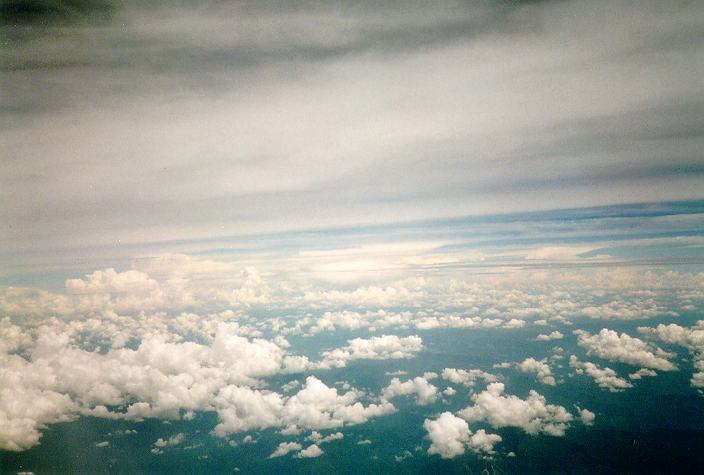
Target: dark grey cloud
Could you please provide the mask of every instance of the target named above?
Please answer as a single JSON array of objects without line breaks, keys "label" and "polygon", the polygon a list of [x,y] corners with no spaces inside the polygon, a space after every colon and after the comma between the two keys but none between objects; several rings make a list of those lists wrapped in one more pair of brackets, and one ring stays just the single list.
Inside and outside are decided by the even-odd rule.
[{"label": "dark grey cloud", "polygon": [[111,0],[4,0],[0,6],[0,22],[4,25],[31,25],[35,26],[80,23],[97,23],[109,21],[113,14],[119,7],[122,2],[118,2]]}]

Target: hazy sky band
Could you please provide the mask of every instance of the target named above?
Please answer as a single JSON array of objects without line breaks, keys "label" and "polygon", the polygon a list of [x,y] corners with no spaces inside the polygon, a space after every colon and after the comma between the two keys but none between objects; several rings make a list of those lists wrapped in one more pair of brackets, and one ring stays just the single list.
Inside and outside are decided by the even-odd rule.
[{"label": "hazy sky band", "polygon": [[0,187],[0,246],[8,252],[122,243],[140,243],[351,225],[396,223],[411,220],[667,200],[688,200],[702,198],[704,124],[703,9],[700,2],[454,2],[412,5],[406,2],[282,5],[276,2],[149,3],[96,1],[52,3],[10,2],[3,9]]}]

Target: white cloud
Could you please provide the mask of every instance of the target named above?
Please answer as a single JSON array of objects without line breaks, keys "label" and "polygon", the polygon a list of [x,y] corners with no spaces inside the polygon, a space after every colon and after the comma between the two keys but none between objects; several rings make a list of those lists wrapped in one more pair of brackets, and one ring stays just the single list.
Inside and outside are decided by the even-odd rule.
[{"label": "white cloud", "polygon": [[310,436],[306,437],[306,440],[315,442],[318,445],[326,443],[337,440],[340,440],[344,438],[344,434],[342,432],[338,432],[332,433],[327,436],[322,436],[318,431],[313,431]]},{"label": "white cloud", "polygon": [[557,331],[554,331],[548,334],[539,334],[536,338],[537,341],[546,341],[562,339],[564,336],[561,332]]},{"label": "white cloud", "polygon": [[452,368],[444,368],[442,371],[442,378],[456,384],[461,384],[467,387],[474,387],[478,379],[482,379],[488,383],[495,382],[498,380],[496,376],[478,369],[472,369],[468,370]]},{"label": "white cloud", "polygon": [[586,409],[579,409],[579,416],[582,422],[585,426],[589,426],[593,425],[596,417],[596,415],[592,412]]},{"label": "white cloud", "polygon": [[459,412],[460,417],[471,423],[472,422],[486,421],[495,428],[508,427],[519,427],[531,435],[535,435],[542,432],[554,436],[563,436],[574,417],[563,406],[547,404],[545,398],[534,390],[530,391],[528,398],[524,400],[512,395],[508,396],[503,395],[505,387],[503,383],[490,383],[485,391],[472,395],[474,405],[466,408]]},{"label": "white cloud", "polygon": [[323,360],[319,363],[317,367],[324,368],[334,367],[339,368],[345,367],[349,361],[364,359],[379,360],[412,358],[423,349],[422,340],[418,335],[401,338],[395,335],[383,335],[378,337],[372,337],[368,339],[356,338],[348,341],[346,346],[328,351],[323,352]]},{"label": "white cloud", "polygon": [[[197,411],[216,411],[221,419],[214,432],[223,434],[261,427],[292,427],[329,428],[365,422],[368,418],[393,412],[396,408],[389,402],[364,406],[359,400],[363,393],[353,390],[341,395],[315,378],[308,378],[303,389],[291,397],[253,388],[263,384],[263,378],[291,371],[291,356],[280,344],[259,338],[249,339],[239,336],[237,324],[219,324],[209,344],[167,341],[169,331],[157,335],[145,334],[137,348],[113,348],[104,353],[83,350],[73,344],[67,328],[73,322],[48,321],[38,329],[27,359],[4,352],[0,353],[0,446],[10,450],[24,450],[39,442],[40,428],[50,423],[69,420],[81,414],[107,418],[142,419],[152,417],[178,419],[183,410],[188,414]],[[420,338],[385,337],[378,341],[357,343],[344,353],[348,359],[367,357],[379,358],[410,355],[421,346]],[[107,406],[127,406],[123,411],[108,410]],[[301,370],[307,366],[307,360],[295,361]]]},{"label": "white cloud", "polygon": [[676,344],[684,347],[694,354],[694,363],[695,371],[690,381],[693,387],[704,388],[704,320],[698,320],[694,326],[688,328],[673,324],[666,325],[661,324],[654,328],[642,327],[638,328],[639,332],[658,338],[664,342],[670,344]]},{"label": "white cloud", "polygon": [[431,441],[431,444],[427,453],[440,455],[443,458],[452,458],[464,454],[466,447],[478,452],[493,453],[495,444],[501,441],[501,437],[495,434],[488,434],[482,429],[472,434],[466,421],[456,416],[449,412],[444,412],[436,420],[425,419],[424,423],[424,427]]},{"label": "white cloud", "polygon": [[402,383],[398,378],[393,378],[388,386],[381,393],[382,397],[388,399],[403,395],[416,395],[416,403],[420,405],[425,405],[433,403],[438,399],[438,389],[434,385],[430,384],[425,377],[417,377]]},{"label": "white cloud", "polygon": [[505,323],[502,327],[504,328],[511,329],[520,328],[524,327],[526,323],[524,320],[517,319],[513,318],[515,319],[511,319]]},{"label": "white cloud", "polygon": [[290,451],[299,451],[304,447],[300,443],[292,442],[281,442],[278,446],[274,452],[269,456],[270,459],[279,457],[287,455]]},{"label": "white cloud", "polygon": [[173,436],[172,436],[167,439],[159,438],[155,441],[153,445],[160,448],[171,446],[178,445],[184,441],[185,437],[184,433],[179,433]]},{"label": "white cloud", "polygon": [[317,445],[314,444],[300,451],[297,455],[297,457],[302,458],[315,458],[320,456],[324,453],[322,449]]},{"label": "white cloud", "polygon": [[643,378],[644,377],[653,377],[657,375],[658,374],[654,371],[650,369],[646,368],[641,368],[635,372],[629,374],[629,379],[635,380],[639,380]]},{"label": "white cloud", "polygon": [[580,362],[575,355],[570,355],[570,366],[576,369],[577,374],[581,374],[584,372],[595,380],[596,383],[601,387],[607,389],[612,392],[619,392],[632,387],[633,385],[626,380],[618,376],[616,372],[610,368],[601,368],[596,364],[589,362]]},{"label": "white cloud", "polygon": [[518,364],[519,370],[524,373],[535,373],[539,381],[543,384],[554,386],[556,382],[551,370],[545,359],[539,361],[532,358],[528,358]]},{"label": "white cloud", "polygon": [[655,348],[640,339],[631,337],[625,333],[619,333],[604,328],[598,334],[592,335],[582,330],[574,331],[578,336],[578,344],[587,349],[587,355],[594,355],[607,360],[620,362],[641,367],[664,371],[673,371],[678,368],[669,360],[674,354],[665,352],[659,348]]},{"label": "white cloud", "polygon": [[287,429],[328,429],[366,422],[370,418],[392,413],[396,409],[391,403],[383,401],[379,404],[363,405],[359,400],[362,394],[355,389],[339,395],[336,388],[327,386],[317,378],[309,376],[304,387],[294,395],[287,398],[275,393],[256,390],[245,387],[230,386],[223,388],[215,399],[220,422],[213,431],[216,435],[221,436],[253,429],[262,429],[270,427],[283,427]]}]

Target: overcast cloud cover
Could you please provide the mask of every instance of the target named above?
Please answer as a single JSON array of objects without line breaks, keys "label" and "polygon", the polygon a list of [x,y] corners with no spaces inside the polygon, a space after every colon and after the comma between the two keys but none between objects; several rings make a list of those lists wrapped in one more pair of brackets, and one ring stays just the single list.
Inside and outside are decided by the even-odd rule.
[{"label": "overcast cloud cover", "polygon": [[269,2],[92,0],[46,1],[7,0],[0,11],[0,471],[172,471],[176,470],[310,472],[577,471],[704,469],[704,381],[704,1]]},{"label": "overcast cloud cover", "polygon": [[5,1],[3,9],[1,143],[2,242],[4,251],[26,251],[57,247],[198,238],[327,225],[374,222],[701,197],[704,69],[704,8],[700,2],[429,2],[350,2],[345,4],[241,2],[115,2],[110,1],[62,2],[52,10],[49,2]]}]

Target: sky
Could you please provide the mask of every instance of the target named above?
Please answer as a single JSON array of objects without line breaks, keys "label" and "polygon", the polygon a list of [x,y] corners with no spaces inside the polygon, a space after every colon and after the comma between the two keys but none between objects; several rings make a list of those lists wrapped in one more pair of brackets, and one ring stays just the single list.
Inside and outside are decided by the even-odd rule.
[{"label": "sky", "polygon": [[458,216],[701,198],[702,165],[703,9],[699,2],[369,2],[284,4],[259,2],[115,2],[93,0],[69,2],[3,2],[1,145],[2,242],[8,264],[17,265],[27,253],[123,243],[139,243]]},{"label": "sky", "polygon": [[380,472],[429,473],[490,469],[509,472],[670,470],[703,467],[704,415],[704,3],[693,1],[250,2],[214,1],[7,0],[0,7],[0,472],[133,471],[170,472],[174,470],[313,473]]}]

